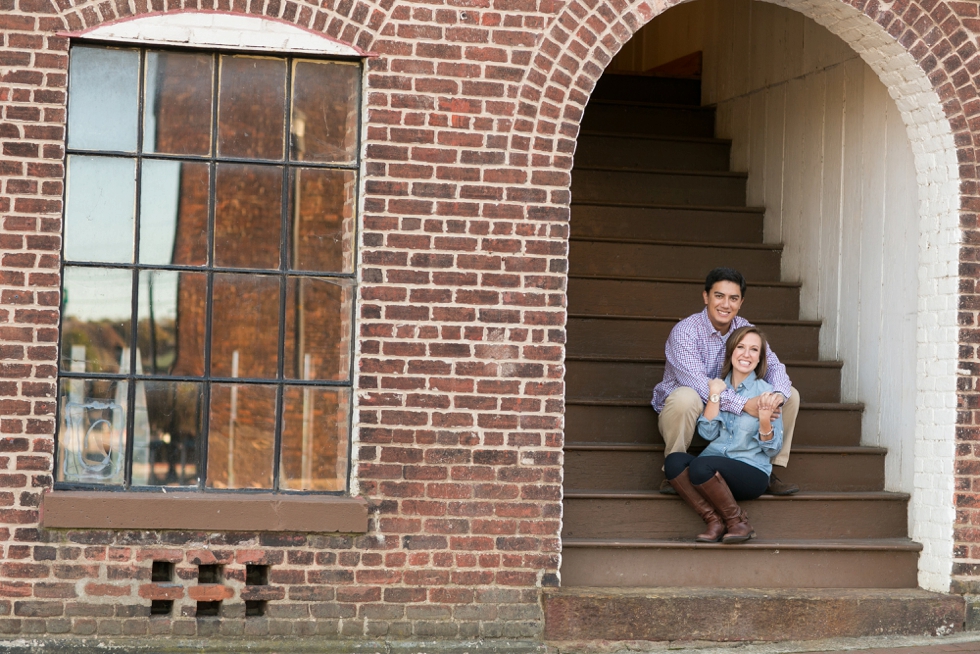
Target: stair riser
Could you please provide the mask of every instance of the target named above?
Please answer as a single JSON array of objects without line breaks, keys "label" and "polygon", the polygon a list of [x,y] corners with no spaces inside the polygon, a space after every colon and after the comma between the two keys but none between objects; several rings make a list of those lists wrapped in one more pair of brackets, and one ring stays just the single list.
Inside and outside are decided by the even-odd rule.
[{"label": "stair riser", "polygon": [[[573,450],[565,452],[564,488],[578,490],[657,490],[664,478],[663,471],[664,455],[662,451],[591,451]],[[804,491],[879,491],[884,489],[884,455],[873,451],[868,453],[848,454],[813,452],[791,452],[789,464],[786,468],[777,468],[779,477],[784,481],[798,484]]]},{"label": "stair riser", "polygon": [[[569,443],[586,442],[664,444],[659,432],[657,415],[650,406],[631,407],[566,405],[565,441]],[[859,446],[861,436],[861,412],[857,410],[809,410],[804,407],[799,414],[794,435],[794,445],[835,446]]]},{"label": "stair riser", "polygon": [[966,617],[965,602],[961,596],[918,593],[906,591],[811,591],[807,593],[734,591],[694,591],[681,594],[637,591],[633,594],[583,590],[577,591],[547,591],[544,598],[545,638],[552,641],[625,640],[663,642],[672,641],[789,641],[863,636],[945,634],[961,630]]},{"label": "stair riser", "polygon": [[[579,318],[570,318],[567,324],[568,335],[567,356],[591,355],[652,358],[664,356],[666,340],[676,324],[675,320],[611,320]],[[760,325],[759,327],[766,335],[771,348],[782,359],[800,361],[817,360],[819,353],[819,327],[806,325]]]},{"label": "stair riser", "polygon": [[602,166],[673,170],[729,171],[730,144],[725,142],[710,142],[640,139],[628,136],[605,136],[582,134],[577,141],[574,163],[578,166]]},{"label": "stair riser", "polygon": [[[788,501],[758,500],[739,503],[747,513],[760,538],[779,539],[906,538],[907,529],[907,500],[900,498],[891,500],[794,500]],[[703,521],[677,497],[668,497],[664,499],[565,499],[564,504],[562,537],[569,538],[676,539],[691,540],[705,529]]]},{"label": "stair riser", "polygon": [[[703,283],[689,283],[606,280],[571,278],[568,283],[569,312],[599,315],[672,316],[686,316],[703,310]],[[741,313],[749,320],[797,320],[799,316],[799,287],[757,286],[749,285]]]},{"label": "stair riser", "polygon": [[571,191],[573,200],[578,201],[660,204],[726,206],[745,207],[746,179],[741,176],[658,173],[578,169],[573,171]]},{"label": "stair riser", "polygon": [[585,205],[573,204],[571,208],[571,233],[576,236],[620,237],[629,238],[728,243],[735,242],[761,243],[763,239],[763,214],[756,212],[732,210],[728,211],[711,211],[677,208],[620,207],[604,205]]},{"label": "stair riser", "polygon": [[[655,386],[663,380],[664,364],[658,363],[566,361],[566,392],[568,396],[579,398],[608,399],[649,399]],[[805,401],[828,403],[840,402],[840,367],[809,367],[788,365],[787,372],[793,384]]]},{"label": "stair riser", "polygon": [[796,588],[916,588],[918,552],[828,550],[781,550],[777,553],[765,550],[738,549],[738,544],[701,549],[564,548],[562,555],[561,575],[563,586],[605,587]]},{"label": "stair riser", "polygon": [[781,250],[766,250],[674,245],[664,245],[585,241],[571,241],[570,246],[570,259],[575,262],[574,274],[587,274],[638,277],[703,278],[714,268],[724,266],[737,269],[747,278],[757,282],[780,281]]},{"label": "stair riser", "polygon": [[715,111],[711,109],[697,107],[643,106],[645,105],[608,103],[601,101],[590,102],[581,124],[581,130],[667,136],[714,138]]},{"label": "stair riser", "polygon": [[694,105],[698,107],[701,103],[701,89],[699,80],[647,77],[641,78],[631,75],[606,74],[599,79],[590,99],[593,103],[590,108],[599,100],[612,100]]}]

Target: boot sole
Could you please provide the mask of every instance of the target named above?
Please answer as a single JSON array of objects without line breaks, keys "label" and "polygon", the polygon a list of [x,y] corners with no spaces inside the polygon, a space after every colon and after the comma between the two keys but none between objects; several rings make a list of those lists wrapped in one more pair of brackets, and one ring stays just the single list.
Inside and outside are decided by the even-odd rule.
[{"label": "boot sole", "polygon": [[725,544],[736,544],[746,542],[756,537],[755,531],[745,537],[738,537],[728,538],[722,537],[721,543]]}]

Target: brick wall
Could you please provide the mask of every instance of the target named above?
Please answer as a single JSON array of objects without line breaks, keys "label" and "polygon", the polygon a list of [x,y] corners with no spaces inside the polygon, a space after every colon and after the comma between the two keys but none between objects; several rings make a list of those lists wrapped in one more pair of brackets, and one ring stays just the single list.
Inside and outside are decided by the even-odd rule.
[{"label": "brick wall", "polygon": [[[442,4],[410,2],[222,0],[205,8],[275,17],[378,53],[367,62],[361,228],[353,490],[372,502],[371,532],[357,537],[283,534],[144,532],[57,532],[38,530],[39,493],[50,486],[54,420],[67,40],[56,32],[87,28],[129,15],[198,7],[197,0],[74,2],[67,0],[0,0],[0,175],[2,179],[0,255],[0,434],[0,523],[0,630],[9,633],[313,633],[402,637],[537,636],[541,633],[539,589],[558,584],[568,183],[577,128],[590,89],[611,57],[636,29],[674,0],[472,0]],[[959,393],[955,573],[963,578],[960,589],[973,590],[974,521],[980,522],[973,441],[978,436],[976,314],[972,244],[980,202],[975,180],[977,34],[980,28],[975,2],[798,0],[786,3],[836,27],[881,74],[905,71],[909,79],[892,82],[913,135],[921,127],[916,163],[937,176],[930,183],[935,227],[944,238],[935,268],[933,296],[945,298],[957,278],[944,254],[960,240],[944,231],[944,215],[958,217],[963,229]],[[935,426],[939,468],[952,431],[938,411],[934,424],[922,424],[924,443]],[[225,598],[222,619],[194,620],[198,599]],[[222,585],[197,589],[197,567],[223,564]],[[245,585],[247,565],[270,565],[268,584]],[[921,347],[955,362],[941,331]],[[172,582],[152,582],[153,561],[174,563]],[[174,601],[174,616],[147,618],[152,600]],[[245,601],[268,601],[265,618],[245,618]],[[949,561],[947,532],[930,544],[938,560]],[[959,175],[959,206],[950,206],[944,193]],[[935,382],[938,406],[951,405],[953,393]],[[947,146],[955,149],[960,169],[946,169]],[[951,488],[935,492],[937,507],[949,506]],[[934,478],[951,481],[952,460]]]}]

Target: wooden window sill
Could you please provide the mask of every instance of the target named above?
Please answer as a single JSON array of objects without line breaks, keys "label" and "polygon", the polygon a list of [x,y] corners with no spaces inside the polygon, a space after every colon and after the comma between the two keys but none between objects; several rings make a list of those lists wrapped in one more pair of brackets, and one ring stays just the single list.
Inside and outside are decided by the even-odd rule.
[{"label": "wooden window sill", "polygon": [[41,508],[41,526],[50,529],[174,530],[211,531],[248,531],[365,533],[367,529],[367,502],[361,497],[310,495],[207,493],[155,493],[76,491],[48,491],[43,498]]}]

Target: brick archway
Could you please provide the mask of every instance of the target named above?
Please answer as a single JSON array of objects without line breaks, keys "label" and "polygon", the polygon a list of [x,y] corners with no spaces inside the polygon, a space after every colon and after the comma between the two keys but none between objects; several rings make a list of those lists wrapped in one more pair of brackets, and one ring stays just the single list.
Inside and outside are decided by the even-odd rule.
[{"label": "brick archway", "polygon": [[[955,509],[971,500],[954,492],[971,488],[967,477],[953,475],[971,469],[969,446],[961,447],[957,461],[956,442],[976,439],[973,413],[954,409],[972,406],[966,392],[973,387],[956,376],[957,364],[964,373],[975,368],[973,347],[956,348],[960,342],[971,342],[975,314],[957,316],[956,308],[972,308],[971,299],[957,293],[973,294],[972,280],[960,284],[958,276],[975,273],[971,249],[957,244],[970,241],[978,205],[974,147],[976,123],[970,121],[977,94],[973,74],[980,66],[976,38],[963,23],[972,16],[960,16],[944,2],[897,2],[887,7],[875,2],[828,0],[765,0],[807,15],[849,44],[877,74],[899,106],[914,153],[919,182],[917,373],[915,445],[916,469],[910,519],[912,538],[925,546],[919,565],[919,585],[934,590],[949,591],[951,574],[967,573],[968,563],[955,563],[953,559],[970,559],[960,531],[970,525],[970,516]],[[567,179],[577,132],[591,89],[614,54],[643,25],[678,2],[668,1],[630,3],[569,3],[550,25],[521,89],[516,131],[529,132],[539,150],[552,143],[550,169],[554,183]],[[530,178],[543,178],[544,171],[531,169]]]}]

